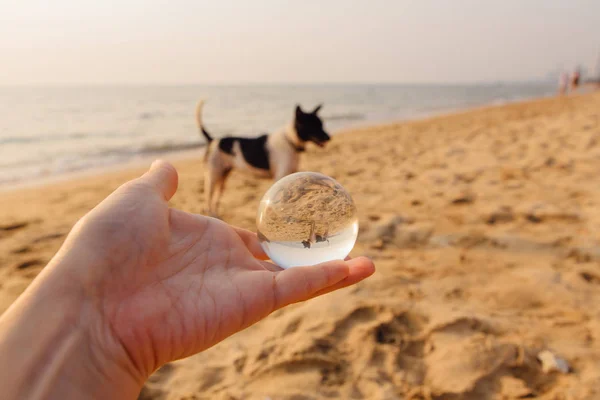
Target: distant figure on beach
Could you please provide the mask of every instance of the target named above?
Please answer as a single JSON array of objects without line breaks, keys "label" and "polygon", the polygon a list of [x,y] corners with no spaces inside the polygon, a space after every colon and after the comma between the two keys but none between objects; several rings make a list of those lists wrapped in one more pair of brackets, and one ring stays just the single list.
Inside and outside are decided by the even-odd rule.
[{"label": "distant figure on beach", "polygon": [[568,75],[565,71],[560,74],[559,81],[559,87],[558,94],[562,96],[563,95],[565,95],[568,89]]},{"label": "distant figure on beach", "polygon": [[573,73],[571,77],[571,91],[573,91],[577,90],[578,87],[580,82],[580,71],[578,67],[573,71]]}]

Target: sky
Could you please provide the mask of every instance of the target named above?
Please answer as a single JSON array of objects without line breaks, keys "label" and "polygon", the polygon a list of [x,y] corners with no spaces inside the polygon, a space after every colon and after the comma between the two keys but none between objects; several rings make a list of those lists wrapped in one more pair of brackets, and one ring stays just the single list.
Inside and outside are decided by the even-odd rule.
[{"label": "sky", "polygon": [[539,80],[562,68],[571,69],[578,64],[594,72],[600,55],[600,0],[305,0],[301,1],[281,0],[92,0],[0,0],[0,85],[155,84],[310,83],[458,83]]}]

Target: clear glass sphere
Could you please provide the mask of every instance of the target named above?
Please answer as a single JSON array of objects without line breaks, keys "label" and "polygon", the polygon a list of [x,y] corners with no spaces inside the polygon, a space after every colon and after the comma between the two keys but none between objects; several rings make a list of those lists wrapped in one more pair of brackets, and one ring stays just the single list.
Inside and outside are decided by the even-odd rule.
[{"label": "clear glass sphere", "polygon": [[323,174],[311,172],[299,172],[287,176],[274,183],[261,200],[257,216],[257,232],[262,247],[273,262],[283,268],[312,265],[332,260],[343,259],[348,255],[354,246],[358,232],[358,220],[357,211],[351,196],[337,181]]}]

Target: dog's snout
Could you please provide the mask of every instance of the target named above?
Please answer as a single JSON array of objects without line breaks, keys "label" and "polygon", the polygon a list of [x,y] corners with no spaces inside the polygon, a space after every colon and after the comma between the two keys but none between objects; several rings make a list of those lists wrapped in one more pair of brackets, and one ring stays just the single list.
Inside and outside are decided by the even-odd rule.
[{"label": "dog's snout", "polygon": [[312,141],[316,144],[321,147],[324,147],[325,143],[327,143],[331,139],[329,135],[325,131],[321,131],[317,136],[312,138]]}]

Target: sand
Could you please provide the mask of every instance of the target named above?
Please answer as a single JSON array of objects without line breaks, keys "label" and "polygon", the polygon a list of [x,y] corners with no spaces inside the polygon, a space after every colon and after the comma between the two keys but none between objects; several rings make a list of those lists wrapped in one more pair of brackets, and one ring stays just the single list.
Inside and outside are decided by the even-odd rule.
[{"label": "sand", "polygon": [[[146,399],[477,399],[600,399],[600,198],[600,92],[567,98],[547,99],[469,111],[425,120],[372,127],[336,135],[326,149],[311,148],[304,156],[301,168],[331,175],[352,193],[359,213],[361,230],[353,255],[365,254],[376,260],[377,274],[359,285],[273,313],[269,318],[199,355],[167,365],[152,376],[140,397]],[[0,194],[0,311],[4,310],[26,287],[55,252],[75,221],[121,183],[141,173],[143,169],[123,171]],[[256,207],[270,183],[234,171],[223,199],[223,220],[254,230]],[[172,206],[197,214],[203,208],[202,163],[199,157],[174,163],[180,172],[180,187]],[[546,371],[536,357],[545,350],[565,360],[570,372]]]},{"label": "sand", "polygon": [[320,174],[309,174],[303,173],[299,175],[291,175],[279,181],[265,194],[266,198],[258,208],[257,224],[256,228],[258,235],[268,241],[274,241],[295,242],[300,245],[304,241],[311,240],[312,235],[327,238],[341,234],[345,230],[351,230],[358,218],[355,204],[350,194],[338,183]]}]

